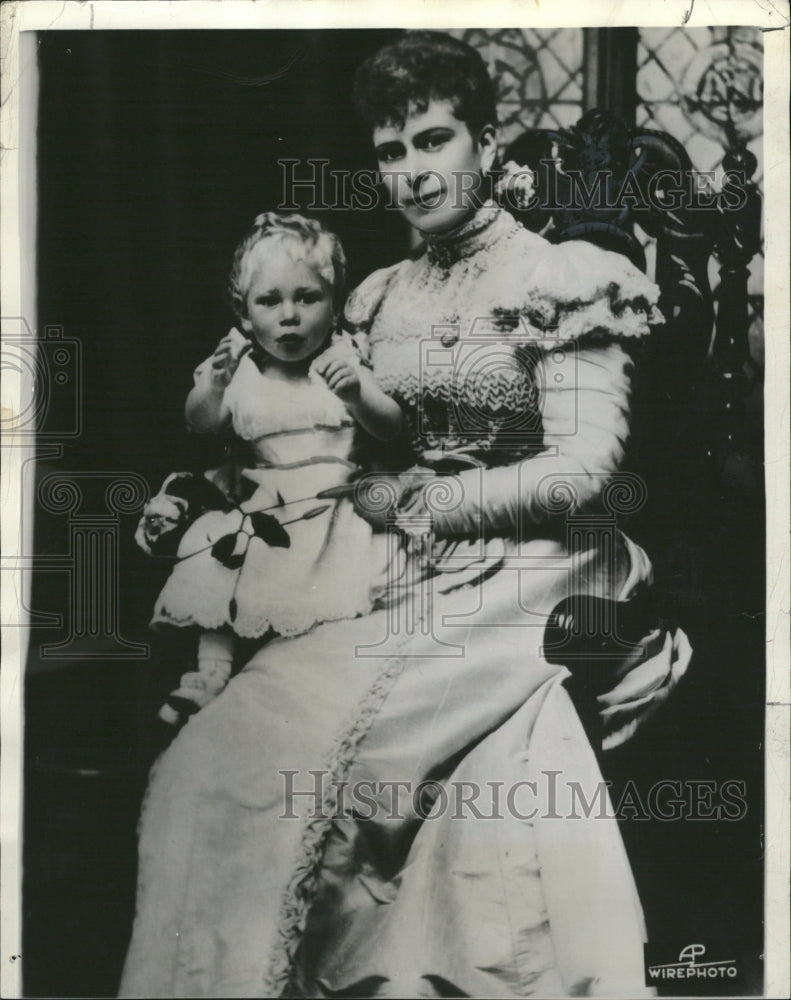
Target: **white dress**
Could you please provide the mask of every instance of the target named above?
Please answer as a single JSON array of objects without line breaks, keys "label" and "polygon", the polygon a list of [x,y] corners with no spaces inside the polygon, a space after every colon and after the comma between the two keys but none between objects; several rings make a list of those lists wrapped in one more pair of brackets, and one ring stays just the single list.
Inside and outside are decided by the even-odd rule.
[{"label": "white dress", "polygon": [[[352,459],[356,426],[346,408],[312,369],[307,383],[287,383],[263,372],[249,356],[244,356],[225,394],[234,433],[249,444],[256,466],[241,472],[255,490],[252,496],[229,511],[207,511],[188,528],[179,545],[177,563],[156,602],[152,625],[193,626],[214,630],[228,625],[240,636],[250,638],[274,632],[287,637],[303,633],[317,623],[368,614],[381,581],[383,538],[374,538],[370,526],[355,513],[350,498],[321,498],[322,491],[347,485],[360,470]],[[196,381],[204,373],[203,365],[196,370]],[[217,549],[213,548],[224,536],[227,540]]]},{"label": "white dress", "polygon": [[[628,600],[649,583],[652,569],[644,552],[621,533],[572,532],[540,502],[545,477],[562,473],[581,498],[600,499],[621,464],[628,432],[631,362],[622,341],[646,336],[657,289],[620,257],[579,243],[552,247],[494,209],[485,209],[452,239],[365,281],[346,307],[347,322],[368,334],[374,374],[402,405],[423,465],[449,450],[479,459],[482,487],[437,516],[437,539],[429,573],[391,581],[390,596],[419,611],[413,624],[391,609],[320,625],[299,638],[274,638],[257,653],[214,702],[190,720],[154,768],[141,823],[137,916],[121,990],[123,997],[183,996],[424,997],[645,996],[642,909],[613,812],[572,815],[574,788],[589,802],[605,788],[595,755],[564,685],[568,671],[547,661],[542,646],[546,615],[570,591]],[[600,700],[606,740],[626,739],[644,712],[666,699],[689,659],[681,633],[646,639],[647,658]],[[496,320],[502,310],[526,322],[523,339],[541,318],[558,327],[558,336],[526,361],[522,386],[499,360],[517,341],[512,331],[470,333],[480,316]],[[438,793],[482,788],[481,811],[490,815],[492,787],[519,797],[494,820],[444,806]],[[458,378],[447,357],[460,346],[480,351],[485,379]],[[367,787],[375,796],[376,812],[339,807],[341,791]],[[429,781],[437,797],[427,816],[409,792]],[[525,399],[544,403],[539,427],[522,422]],[[578,419],[571,427],[556,419],[564,399]],[[469,525],[486,527],[485,537],[469,539]],[[435,355],[421,368],[422,343]],[[572,380],[558,355],[574,360]]]}]

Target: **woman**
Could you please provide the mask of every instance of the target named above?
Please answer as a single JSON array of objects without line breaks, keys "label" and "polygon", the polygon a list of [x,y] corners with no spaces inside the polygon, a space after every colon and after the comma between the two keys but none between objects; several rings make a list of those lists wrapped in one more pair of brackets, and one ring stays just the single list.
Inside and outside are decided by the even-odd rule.
[{"label": "woman", "polygon": [[[480,195],[496,159],[494,89],[475,51],[444,35],[417,31],[379,53],[357,73],[356,103],[370,126],[387,193],[426,243],[425,254],[370,276],[350,299],[345,317],[382,387],[401,404],[411,431],[413,472],[360,490],[360,507],[373,522],[390,509],[400,530],[413,538],[405,567],[394,545],[393,569],[380,609],[363,618],[320,625],[305,636],[268,643],[215,701],[192,719],[154,768],[141,825],[138,913],[121,993],[126,996],[420,996],[637,995],[643,992],[642,914],[616,824],[607,808],[579,808],[603,792],[596,759],[562,682],[568,675],[540,652],[546,615],[572,591],[628,600],[651,578],[646,554],[620,533],[583,531],[571,513],[595,509],[621,463],[629,428],[630,355],[627,346],[647,334],[657,289],[621,258],[581,243],[552,247]],[[600,701],[610,746],[627,738],[641,713],[664,699],[687,663],[682,636],[651,635],[649,656]]]}]

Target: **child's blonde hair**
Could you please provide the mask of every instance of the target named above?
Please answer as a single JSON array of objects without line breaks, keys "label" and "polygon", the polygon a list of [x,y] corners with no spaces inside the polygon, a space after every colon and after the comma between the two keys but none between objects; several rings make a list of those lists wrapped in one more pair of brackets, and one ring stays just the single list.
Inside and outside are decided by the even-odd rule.
[{"label": "child's blonde hair", "polygon": [[229,282],[232,307],[238,319],[247,318],[246,299],[252,277],[251,254],[255,247],[264,240],[290,241],[289,252],[296,261],[303,260],[311,267],[331,286],[333,293],[333,305],[336,313],[340,312],[343,302],[346,261],[340,242],[334,234],[324,229],[319,222],[294,213],[265,212],[257,216],[251,228],[236,249]]}]

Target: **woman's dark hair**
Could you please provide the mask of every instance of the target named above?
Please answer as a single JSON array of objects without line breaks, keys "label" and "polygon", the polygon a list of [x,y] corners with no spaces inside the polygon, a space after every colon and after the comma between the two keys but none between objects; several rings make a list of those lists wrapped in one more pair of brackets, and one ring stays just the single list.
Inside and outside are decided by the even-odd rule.
[{"label": "woman's dark hair", "polygon": [[393,124],[400,128],[411,111],[424,112],[432,99],[450,101],[455,115],[475,135],[487,124],[497,124],[496,97],[495,86],[479,53],[465,42],[442,32],[420,30],[408,32],[367,59],[358,69],[354,78],[353,101],[358,114],[370,129],[387,124]]}]

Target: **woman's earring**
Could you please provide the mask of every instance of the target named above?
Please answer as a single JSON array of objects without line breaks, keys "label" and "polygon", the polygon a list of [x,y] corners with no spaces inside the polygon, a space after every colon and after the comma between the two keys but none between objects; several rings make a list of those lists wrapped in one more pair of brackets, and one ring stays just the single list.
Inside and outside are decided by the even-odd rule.
[{"label": "woman's earring", "polygon": [[497,158],[497,143],[496,132],[493,126],[489,125],[484,127],[481,132],[478,139],[478,144],[482,151],[482,160],[481,171],[484,176],[488,175],[493,171],[495,162]]}]

